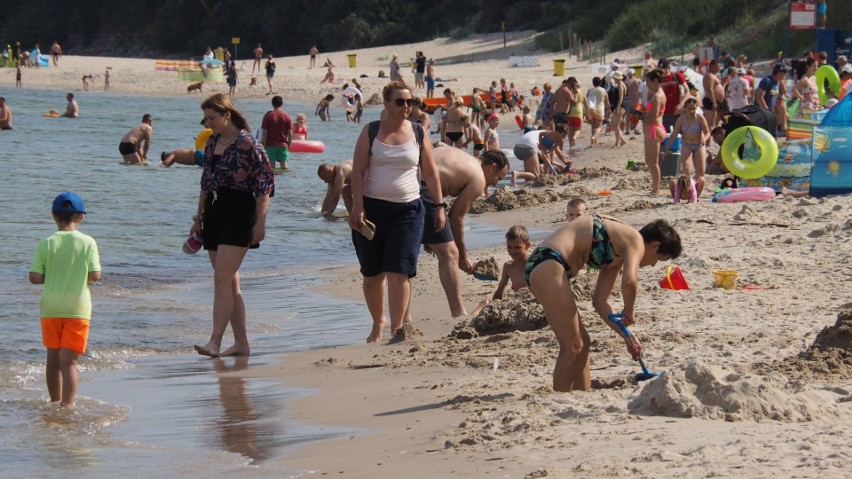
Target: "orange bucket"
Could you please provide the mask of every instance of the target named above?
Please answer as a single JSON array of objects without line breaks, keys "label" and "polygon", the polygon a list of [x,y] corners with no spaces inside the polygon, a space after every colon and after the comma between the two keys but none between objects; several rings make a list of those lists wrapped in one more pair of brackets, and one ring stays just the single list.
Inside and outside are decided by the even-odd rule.
[{"label": "orange bucket", "polygon": [[739,276],[738,272],[734,270],[714,270],[714,286],[718,288],[727,289],[735,289],[737,284],[737,280]]},{"label": "orange bucket", "polygon": [[680,290],[688,290],[689,288],[688,284],[684,277],[681,269],[676,265],[668,265],[666,269],[666,277],[660,280],[660,286],[665,289]]}]

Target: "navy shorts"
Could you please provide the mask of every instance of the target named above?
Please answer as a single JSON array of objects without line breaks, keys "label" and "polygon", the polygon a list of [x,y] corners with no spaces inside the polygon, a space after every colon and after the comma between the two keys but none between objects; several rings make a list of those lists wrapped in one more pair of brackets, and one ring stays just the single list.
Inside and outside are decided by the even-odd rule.
[{"label": "navy shorts", "polygon": [[372,240],[368,240],[357,231],[352,230],[352,239],[359,261],[361,274],[366,277],[371,277],[388,272],[404,274],[410,277],[416,276],[417,264],[423,230],[423,219],[425,210],[421,198],[405,203],[396,203],[372,198],[364,197],[363,201],[366,218],[375,224],[376,232]]},{"label": "navy shorts", "polygon": [[427,186],[421,180],[421,198],[423,201],[425,209],[422,243],[427,245],[432,244],[439,244],[453,241],[453,237],[449,219],[448,218],[442,231],[435,232],[434,227],[434,217],[437,211],[435,203],[428,190]]},{"label": "navy shorts", "polygon": [[205,202],[202,233],[203,237],[203,245],[205,250],[217,250],[219,245],[258,248],[258,244],[251,245],[253,227],[256,222],[256,201],[253,193],[221,188],[214,192],[208,192]]}]

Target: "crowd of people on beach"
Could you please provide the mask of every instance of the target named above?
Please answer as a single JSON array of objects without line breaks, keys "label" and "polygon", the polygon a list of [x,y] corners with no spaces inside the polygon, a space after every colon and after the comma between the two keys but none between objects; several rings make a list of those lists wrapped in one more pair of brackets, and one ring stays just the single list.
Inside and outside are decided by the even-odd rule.
[{"label": "crowd of people on beach", "polygon": [[[571,174],[580,132],[589,124],[590,147],[597,147],[608,134],[615,149],[625,145],[627,136],[643,135],[645,159],[651,178],[651,196],[660,195],[660,155],[673,147],[673,138],[682,136],[681,164],[684,174],[670,183],[674,201],[696,201],[706,187],[705,172],[725,171],[706,151],[711,142],[724,142],[724,115],[753,106],[777,115],[779,136],[786,130],[785,82],[790,66],[779,61],[760,82],[742,55],[734,59],[724,53],[707,61],[701,82],[705,96],[698,98],[696,85],[667,59],[656,59],[647,51],[640,71],[617,60],[586,89],[575,76],[566,77],[556,88],[549,82],[522,95],[511,81],[501,78],[465,97],[445,87],[434,125],[429,113],[436,79],[432,61],[418,50],[413,63],[414,87],[406,84],[395,54],[390,61],[390,81],[381,91],[382,118],[363,127],[354,146],[351,159],[318,167],[317,175],[328,186],[321,207],[322,217],[333,218],[341,198],[348,215],[352,242],[360,267],[364,298],[373,323],[367,342],[383,340],[389,321],[391,337],[398,337],[411,322],[412,283],[421,249],[437,257],[439,278],[453,317],[467,316],[459,273],[476,273],[464,240],[464,218],[474,201],[503,179],[531,181],[544,174]],[[272,109],[263,117],[260,137],[253,136],[247,121],[231,100],[237,82],[229,79],[235,63],[227,64],[229,93],[211,95],[200,104],[208,137],[198,148],[161,153],[162,167],[176,163],[201,166],[200,191],[189,234],[207,251],[214,273],[213,328],[208,342],[194,347],[198,354],[213,357],[251,354],[239,270],[244,256],[264,240],[268,205],[275,192],[275,164],[287,169],[292,141],[305,139],[308,131],[304,113],[293,122],[278,94],[271,98]],[[678,232],[664,220],[654,220],[640,229],[588,210],[580,198],[568,202],[565,222],[533,250],[524,225],[513,226],[505,236],[510,261],[504,264],[492,302],[501,299],[507,286],[514,290],[527,287],[542,306],[560,347],[552,381],[556,391],[589,390],[589,339],[571,290],[571,279],[587,267],[599,271],[593,302],[595,312],[623,339],[633,360],[641,357],[641,343],[606,319],[617,312],[608,299],[620,277],[622,325],[629,326],[637,321],[638,268],[679,257],[682,247]],[[67,309],[42,308],[42,322],[48,354],[47,381],[51,399],[72,405],[76,388],[76,357],[84,352],[91,308],[87,283],[101,277],[95,241],[76,231],[86,212],[81,198],[69,192],[57,197],[52,212],[60,233],[73,232],[69,246],[52,237],[39,244],[29,281],[45,285],[44,295],[54,301],[64,288],[73,288],[76,299]],[[125,163],[146,164],[153,133],[153,116],[148,114],[119,141],[118,150]],[[791,92],[806,109],[819,107],[813,75],[821,56],[805,55]],[[516,121],[524,136],[513,146],[513,154],[524,163],[524,171],[511,171],[500,141],[500,121],[517,110]],[[87,260],[60,274],[50,265],[54,255],[70,262],[85,244]],[[348,82],[339,93],[352,102],[346,119],[359,122],[364,103],[360,93],[347,96]],[[852,80],[852,67],[840,56],[843,90],[835,101],[847,94]],[[0,97],[0,129],[12,129],[12,109]],[[318,103],[315,113],[323,121],[331,120],[332,93]],[[270,54],[264,66],[271,94],[276,66]],[[257,44],[251,73],[260,72],[264,49]],[[70,92],[65,116],[79,117],[79,108]],[[235,344],[223,350],[222,341],[230,324]],[[81,333],[67,342],[62,330],[69,324]],[[316,66],[317,48],[311,47],[309,69]],[[416,97],[416,90],[426,90],[426,97]],[[330,74],[334,65],[328,60],[325,66]]]}]

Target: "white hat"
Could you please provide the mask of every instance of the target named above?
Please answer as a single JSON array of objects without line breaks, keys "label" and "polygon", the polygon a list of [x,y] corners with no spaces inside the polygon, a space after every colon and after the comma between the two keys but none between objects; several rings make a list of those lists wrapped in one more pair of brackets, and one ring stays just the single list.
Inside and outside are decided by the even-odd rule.
[{"label": "white hat", "polygon": [[632,68],[628,68],[627,71],[627,75],[630,76],[634,76],[635,72],[636,71]]},{"label": "white hat", "polygon": [[610,66],[612,69],[616,69],[620,67],[620,65],[618,63],[614,62],[610,64]]},{"label": "white hat", "polygon": [[841,69],[841,73],[848,73],[852,74],[852,64],[847,64]]}]

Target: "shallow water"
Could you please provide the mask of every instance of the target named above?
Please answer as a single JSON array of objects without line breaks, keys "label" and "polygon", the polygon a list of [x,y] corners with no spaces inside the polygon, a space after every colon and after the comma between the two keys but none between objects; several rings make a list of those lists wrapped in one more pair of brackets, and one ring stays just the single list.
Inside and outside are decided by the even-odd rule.
[{"label": "shallow water", "polygon": [[[200,96],[164,97],[127,96],[100,92],[75,92],[82,113],[79,119],[44,118],[39,115],[51,109],[64,110],[66,91],[0,89],[14,113],[15,130],[0,132],[0,159],[7,173],[0,181],[0,275],[8,279],[0,285],[0,354],[0,430],[16,432],[0,434],[0,452],[6,476],[57,477],[71,470],[92,477],[114,476],[116,471],[144,471],[144,476],[185,477],[238,474],[254,477],[296,477],[306,471],[264,470],[264,462],[292,444],[357,432],[294,422],[281,415],[288,399],[304,393],[270,381],[220,378],[218,371],[269,364],[282,352],[361,342],[368,329],[369,316],[363,303],[331,299],[304,289],[323,280],[319,270],[357,263],[345,220],[323,221],[317,211],[326,187],[316,176],[317,165],[349,158],[361,125],[337,121],[321,124],[310,113],[314,106],[285,104],[286,112],[308,112],[311,139],[325,141],[325,154],[292,154],[290,171],[277,175],[276,197],[271,199],[266,241],[248,254],[241,269],[253,355],[247,365],[233,358],[211,361],[191,354],[191,345],[208,339],[212,300],[211,269],[204,253],[189,257],[181,252],[196,207],[200,169],[180,166],[158,168],[159,151],[191,147],[201,119]],[[88,213],[80,229],[98,240],[105,279],[92,287],[94,309],[88,354],[81,358],[78,404],[73,413],[48,403],[43,381],[44,353],[38,323],[39,288],[26,282],[35,243],[55,230],[49,211],[53,196],[67,189],[84,197]],[[146,112],[154,115],[154,136],[147,167],[119,165],[118,141]],[[469,219],[468,245],[475,247],[502,242],[503,230]],[[252,126],[257,126],[269,103],[263,99],[236,102]],[[366,109],[364,121],[378,118],[379,109]],[[505,132],[504,149],[519,134]]]}]

